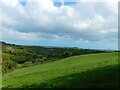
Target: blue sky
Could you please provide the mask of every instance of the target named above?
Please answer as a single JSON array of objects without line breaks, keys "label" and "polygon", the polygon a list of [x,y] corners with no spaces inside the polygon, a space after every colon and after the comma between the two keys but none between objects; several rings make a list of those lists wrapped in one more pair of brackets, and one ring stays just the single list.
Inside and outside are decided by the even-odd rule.
[{"label": "blue sky", "polygon": [[[54,6],[58,7],[62,6],[62,4],[70,6],[75,4],[78,3],[73,1],[75,0],[73,0],[69,2],[66,0],[63,1],[65,2],[60,2],[63,0],[53,0]],[[27,2],[27,0],[19,0],[22,5],[24,6]]]},{"label": "blue sky", "polygon": [[76,4],[78,2],[66,2],[68,1],[64,2],[66,1],[62,2],[59,0],[60,1],[56,1],[54,0],[54,4],[57,8],[58,7],[62,6],[62,4],[70,6]]},{"label": "blue sky", "polygon": [[40,0],[42,1],[36,0],[13,0],[12,4],[9,0],[5,0],[0,2],[3,4],[4,8],[1,7],[4,12],[4,13],[0,14],[2,15],[3,24],[2,28],[2,32],[3,38],[2,36],[2,41],[23,45],[51,46],[74,47],[86,48],[99,49],[117,49],[118,47],[118,26],[117,21],[118,19],[117,6],[116,2],[108,3],[110,2],[85,2],[81,0],[81,2],[74,2],[74,0],[68,2],[68,0],[59,0],[55,1],[49,0]]}]

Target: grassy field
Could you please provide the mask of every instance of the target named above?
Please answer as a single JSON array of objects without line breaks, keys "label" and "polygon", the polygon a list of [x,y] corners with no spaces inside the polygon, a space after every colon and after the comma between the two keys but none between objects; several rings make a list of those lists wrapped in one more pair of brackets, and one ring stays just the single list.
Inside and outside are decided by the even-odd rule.
[{"label": "grassy field", "polygon": [[97,87],[98,88],[102,88],[113,87],[113,88],[117,87],[117,83],[118,76],[117,78],[118,62],[118,53],[102,53],[98,54],[93,54],[76,56],[56,61],[38,65],[24,68],[18,69],[10,73],[5,74],[3,77],[3,87],[6,88],[47,88],[88,88],[93,88]]}]

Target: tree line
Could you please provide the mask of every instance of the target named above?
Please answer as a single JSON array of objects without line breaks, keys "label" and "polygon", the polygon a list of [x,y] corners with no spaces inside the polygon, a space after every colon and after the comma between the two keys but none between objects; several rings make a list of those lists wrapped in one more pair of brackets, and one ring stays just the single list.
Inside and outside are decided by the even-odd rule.
[{"label": "tree line", "polygon": [[12,44],[8,44],[4,42],[1,42],[2,44],[2,72],[5,73],[9,72],[16,69],[20,67],[24,67],[40,63],[42,63],[40,64],[52,61],[61,59],[66,58],[71,56],[87,54],[98,53],[108,52],[109,51],[95,50],[87,49],[83,49],[75,47],[69,48],[71,47],[52,47],[36,46],[25,46]]}]

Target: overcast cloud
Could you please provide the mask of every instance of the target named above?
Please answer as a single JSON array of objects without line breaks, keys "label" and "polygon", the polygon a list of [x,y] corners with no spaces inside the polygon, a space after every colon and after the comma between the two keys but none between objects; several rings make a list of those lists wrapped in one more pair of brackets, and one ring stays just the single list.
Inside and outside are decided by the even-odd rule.
[{"label": "overcast cloud", "polygon": [[117,49],[118,39],[118,8],[117,4],[118,3],[113,0],[114,2],[85,2],[85,0],[80,0],[82,1],[71,5],[64,5],[64,4],[58,7],[53,4],[55,3],[51,0],[35,0],[35,3],[31,0],[26,0],[28,1],[24,4],[26,5],[21,4],[20,0],[9,0],[1,0],[0,2],[1,4],[0,9],[1,7],[0,16],[0,21],[2,21],[2,26],[0,26],[2,29],[1,33],[2,32],[3,37],[2,40],[5,41],[18,44],[28,44],[30,43],[34,45],[46,45],[50,46],[54,45],[59,46],[74,46],[86,48],[92,48],[113,49]]}]

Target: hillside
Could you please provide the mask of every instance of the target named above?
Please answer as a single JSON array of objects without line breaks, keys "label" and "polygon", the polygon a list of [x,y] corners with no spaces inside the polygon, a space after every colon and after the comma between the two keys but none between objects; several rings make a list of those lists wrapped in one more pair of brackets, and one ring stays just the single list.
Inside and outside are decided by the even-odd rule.
[{"label": "hillside", "polygon": [[110,52],[110,51],[99,50],[85,49],[78,48],[74,47],[56,47],[40,46],[25,46],[21,45],[9,44],[4,42],[0,42],[2,43],[2,58],[3,62],[2,64],[3,68],[2,70],[3,74],[14,70],[21,67],[25,67],[40,63],[44,63],[57,60],[65,58],[72,56],[87,54],[97,53]]},{"label": "hillside", "polygon": [[41,64],[34,66],[23,68],[18,69],[10,73],[4,75],[3,78],[3,87],[6,88],[40,88],[51,88],[49,87],[58,88],[58,87],[60,88],[64,87],[69,88],[92,88],[90,87],[99,88],[116,88],[118,84],[117,80],[118,80],[117,76],[118,72],[117,73],[118,67],[118,53],[116,52],[112,53],[108,53],[94,54],[75,56],[59,60],[52,62],[46,63],[41,65]]}]

